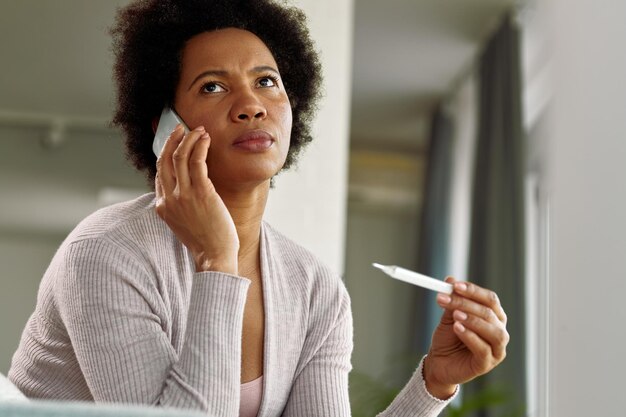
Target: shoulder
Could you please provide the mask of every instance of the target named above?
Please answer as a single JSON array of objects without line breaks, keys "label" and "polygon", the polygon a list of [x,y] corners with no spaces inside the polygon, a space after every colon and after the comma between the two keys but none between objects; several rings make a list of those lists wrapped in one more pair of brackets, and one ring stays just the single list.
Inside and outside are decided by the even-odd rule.
[{"label": "shoulder", "polygon": [[158,217],[154,210],[155,202],[154,193],[147,193],[133,200],[115,204],[99,209],[82,220],[68,236],[68,242],[75,242],[87,239],[102,238],[124,232],[127,228],[143,223],[147,226],[152,223],[158,223]]},{"label": "shoulder", "polygon": [[[170,246],[169,241],[175,242],[173,235],[154,211],[154,193],[149,193],[132,200],[108,206],[98,210],[81,221],[67,237],[57,252],[51,265],[61,267],[62,277],[72,272],[99,271],[107,271],[111,273],[111,269],[138,267],[142,273],[154,269],[155,260]],[[81,273],[76,276],[89,276],[91,281],[96,278],[94,273]]]},{"label": "shoulder", "polygon": [[[78,302],[92,303],[92,299],[101,301],[101,294],[129,294],[129,288],[138,293],[155,295],[157,291],[156,277],[159,260],[166,262],[165,257],[169,235],[167,227],[154,212],[154,194],[150,193],[129,201],[108,206],[98,210],[82,220],[68,236],[55,255],[43,279],[51,285],[57,298],[69,305]],[[81,294],[80,299],[73,300],[76,294]]]}]

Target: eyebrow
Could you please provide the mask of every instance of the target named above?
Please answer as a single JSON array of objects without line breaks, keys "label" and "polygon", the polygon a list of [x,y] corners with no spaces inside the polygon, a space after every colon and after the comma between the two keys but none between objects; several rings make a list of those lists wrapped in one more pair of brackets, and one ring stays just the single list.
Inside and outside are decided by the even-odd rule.
[{"label": "eyebrow", "polygon": [[[209,76],[213,76],[224,77],[228,75],[228,71],[222,70],[209,70],[203,72],[196,77],[190,84],[188,90],[189,91],[197,81],[205,77]],[[274,73],[277,75],[279,74],[278,70],[270,66],[264,65],[266,66],[258,66],[253,68],[248,72],[255,74],[269,71]]]}]

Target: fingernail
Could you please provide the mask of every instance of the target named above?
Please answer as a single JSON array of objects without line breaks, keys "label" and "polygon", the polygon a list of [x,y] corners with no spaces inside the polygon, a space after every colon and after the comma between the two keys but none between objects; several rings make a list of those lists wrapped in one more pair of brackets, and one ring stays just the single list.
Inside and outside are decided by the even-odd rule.
[{"label": "fingernail", "polygon": [[453,315],[455,319],[461,321],[465,321],[468,317],[466,313],[458,310],[457,310],[455,311],[454,311]]},{"label": "fingernail", "polygon": [[178,132],[177,133],[181,131],[183,128],[182,124],[178,124],[175,129],[174,132]]},{"label": "fingernail", "polygon": [[209,134],[205,132],[206,133],[202,134],[200,138],[203,139],[207,139],[209,138]]},{"label": "fingernail", "polygon": [[455,322],[454,325],[457,331],[462,333],[465,332],[466,329],[464,325],[458,322]]},{"label": "fingernail", "polygon": [[193,130],[196,130],[194,131],[201,132],[205,130],[204,126],[199,126]]},{"label": "fingernail", "polygon": [[463,282],[458,282],[456,283],[455,284],[455,288],[458,290],[462,291],[466,291],[467,289],[467,284]]},{"label": "fingernail", "polygon": [[437,300],[442,304],[449,304],[451,301],[451,297],[446,294],[441,294],[441,293],[437,295]]}]

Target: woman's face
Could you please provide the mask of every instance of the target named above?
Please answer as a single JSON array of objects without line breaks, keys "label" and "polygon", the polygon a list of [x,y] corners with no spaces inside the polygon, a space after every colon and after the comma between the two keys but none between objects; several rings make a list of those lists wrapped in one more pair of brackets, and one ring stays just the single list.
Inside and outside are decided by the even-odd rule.
[{"label": "woman's face", "polygon": [[190,129],[203,125],[211,138],[208,158],[209,176],[216,186],[232,186],[238,184],[254,184],[266,181],[278,172],[284,164],[289,147],[292,119],[291,107],[279,74],[276,62],[266,45],[253,33],[240,29],[229,28],[197,35],[189,40],[183,49],[180,81],[177,86],[174,107]]}]

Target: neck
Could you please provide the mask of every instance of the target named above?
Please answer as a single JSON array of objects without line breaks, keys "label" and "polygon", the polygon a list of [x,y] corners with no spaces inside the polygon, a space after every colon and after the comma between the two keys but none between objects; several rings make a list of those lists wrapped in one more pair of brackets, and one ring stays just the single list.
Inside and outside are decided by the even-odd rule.
[{"label": "neck", "polygon": [[216,189],[228,209],[236,228],[239,239],[240,248],[238,257],[240,266],[251,261],[257,262],[258,258],[260,235],[260,228],[269,192],[269,181],[260,184],[247,187],[220,187],[216,185]]}]

